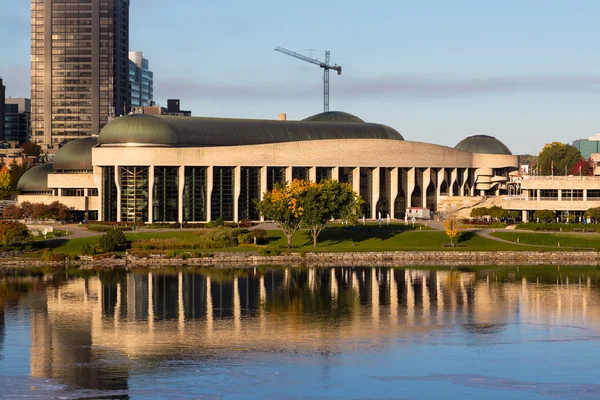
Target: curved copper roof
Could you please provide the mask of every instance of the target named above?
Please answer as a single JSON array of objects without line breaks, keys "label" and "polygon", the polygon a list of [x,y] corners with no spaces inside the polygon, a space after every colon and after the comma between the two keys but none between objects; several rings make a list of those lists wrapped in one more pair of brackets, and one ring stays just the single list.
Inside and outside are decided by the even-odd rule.
[{"label": "curved copper roof", "polygon": [[160,116],[139,114],[124,116],[113,120],[103,128],[98,139],[99,146],[117,146],[128,145],[151,146],[196,146],[200,147],[252,145],[299,141],[337,139],[376,139],[403,140],[402,136],[394,129],[384,125],[367,123],[286,121],[270,120],[230,119],[190,117]]},{"label": "curved copper roof", "polygon": [[494,137],[486,135],[473,135],[464,139],[455,146],[455,149],[473,153],[492,154],[512,155],[512,152],[499,140]]},{"label": "curved copper roof", "polygon": [[97,139],[95,136],[86,138],[74,140],[64,145],[56,154],[54,162],[54,171],[73,171],[92,170],[92,149],[97,143]]},{"label": "curved copper roof", "polygon": [[304,119],[303,121],[318,122],[335,122],[358,123],[365,123],[365,121],[358,117],[354,115],[345,112],[337,111],[330,111],[317,114]]},{"label": "curved copper roof", "polygon": [[17,189],[20,193],[29,192],[38,192],[51,191],[48,187],[48,175],[53,172],[53,164],[41,164],[30,169],[22,175],[17,184]]}]

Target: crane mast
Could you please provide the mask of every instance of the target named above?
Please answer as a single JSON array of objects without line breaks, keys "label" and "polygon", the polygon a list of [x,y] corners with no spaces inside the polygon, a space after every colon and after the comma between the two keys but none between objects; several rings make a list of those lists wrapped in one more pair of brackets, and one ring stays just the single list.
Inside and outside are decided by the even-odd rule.
[{"label": "crane mast", "polygon": [[342,71],[342,67],[335,64],[330,66],[330,51],[325,51],[325,61],[323,62],[317,59],[308,57],[298,53],[276,46],[274,50],[295,58],[317,65],[324,70],[323,81],[324,88],[323,97],[323,104],[324,112],[329,112],[329,70],[331,69],[337,71],[337,75],[341,75]]}]

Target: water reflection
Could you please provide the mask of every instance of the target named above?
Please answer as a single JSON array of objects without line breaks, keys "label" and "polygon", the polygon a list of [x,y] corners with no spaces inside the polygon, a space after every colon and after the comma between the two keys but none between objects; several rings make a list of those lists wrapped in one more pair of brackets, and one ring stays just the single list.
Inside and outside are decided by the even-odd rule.
[{"label": "water reflection", "polygon": [[467,272],[374,268],[302,268],[242,270],[208,270],[169,272],[103,272],[87,277],[47,276],[36,278],[0,279],[0,356],[5,336],[4,308],[11,303],[16,304],[28,294],[27,306],[30,310],[30,370],[33,377],[54,378],[62,383],[91,389],[127,390],[129,377],[139,371],[139,362],[225,356],[233,352],[273,352],[335,354],[362,346],[382,345],[391,341],[419,341],[424,335],[458,325],[471,340],[500,334],[510,323],[597,327],[600,315],[600,298],[597,286],[597,271],[516,269]]}]

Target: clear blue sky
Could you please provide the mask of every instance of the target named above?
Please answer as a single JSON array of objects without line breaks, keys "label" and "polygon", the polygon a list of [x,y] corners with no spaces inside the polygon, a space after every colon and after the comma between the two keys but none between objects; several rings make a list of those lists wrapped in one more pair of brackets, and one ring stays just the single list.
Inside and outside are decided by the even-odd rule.
[{"label": "clear blue sky", "polygon": [[[505,142],[516,153],[538,153],[544,143],[554,141],[569,142],[599,133],[600,77],[599,25],[600,0],[526,0],[481,1],[477,0],[395,1],[330,1],[304,0],[300,2],[228,0],[209,2],[194,0],[132,0],[130,12],[130,49],[143,52],[155,74],[155,101],[165,106],[167,98],[181,98],[183,108],[192,110],[194,115],[257,118],[275,118],[279,112],[286,112],[289,119],[299,119],[322,111],[322,72],[318,67],[273,51],[276,45],[296,51],[312,48],[332,50],[332,60],[343,66],[343,76],[331,75],[331,109],[350,112],[370,122],[384,123],[397,129],[407,139],[453,146],[466,136],[479,133],[490,134]],[[4,77],[8,95],[29,97],[29,0],[0,0],[0,76]]]}]

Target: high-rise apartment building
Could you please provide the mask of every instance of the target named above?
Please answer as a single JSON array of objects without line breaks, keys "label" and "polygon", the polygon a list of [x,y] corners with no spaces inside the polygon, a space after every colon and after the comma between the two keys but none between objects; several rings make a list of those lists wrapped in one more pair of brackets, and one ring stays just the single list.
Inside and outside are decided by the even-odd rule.
[{"label": "high-rise apartment building", "polygon": [[24,98],[5,98],[4,115],[4,136],[2,140],[16,142],[20,145],[30,140],[30,114],[31,106],[30,99]]},{"label": "high-rise apartment building", "polygon": [[133,107],[148,106],[153,104],[153,73],[149,69],[149,61],[145,58],[143,58],[143,52],[129,52],[129,72],[130,94],[130,111]]},{"label": "high-rise apartment building", "polygon": [[3,85],[3,81],[1,77],[0,80],[0,141],[4,141],[4,114],[5,94],[5,86]]},{"label": "high-rise apartment building", "polygon": [[31,0],[31,75],[32,141],[56,148],[63,141],[97,134],[112,116],[127,114],[129,103],[128,55],[129,19],[129,0]]}]

